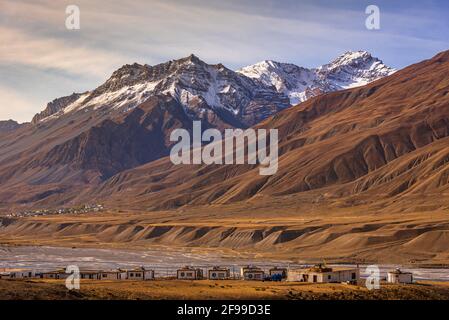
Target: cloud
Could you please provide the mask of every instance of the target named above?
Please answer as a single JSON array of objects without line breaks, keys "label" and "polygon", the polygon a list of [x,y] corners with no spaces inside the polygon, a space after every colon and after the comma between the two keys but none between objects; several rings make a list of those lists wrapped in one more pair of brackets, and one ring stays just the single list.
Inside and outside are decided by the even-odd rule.
[{"label": "cloud", "polygon": [[[274,58],[311,67],[322,63],[349,48],[388,51],[387,44],[397,48],[398,40],[408,52],[410,46],[416,47],[441,48],[441,44],[419,36],[407,34],[412,25],[415,30],[436,29],[431,27],[437,19],[432,19],[430,12],[425,17],[413,12],[406,15],[396,12],[382,11],[382,30],[376,34],[366,30],[364,21],[366,17],[363,4],[353,1],[344,1],[338,6],[328,1],[274,1],[268,0],[246,1],[162,0],[124,2],[115,0],[86,1],[80,0],[76,2],[81,10],[81,29],[78,33],[69,31],[64,28],[65,8],[69,1],[17,1],[5,0],[5,9],[1,14],[8,17],[8,27],[14,27],[38,42],[55,41],[48,60],[58,54],[56,61],[62,67],[71,71],[78,68],[99,74],[113,71],[119,64],[137,62],[153,64],[195,53],[209,62],[222,62],[234,69],[261,59]],[[62,42],[61,53],[54,53]],[[394,67],[401,67],[396,59]],[[73,56],[89,58],[82,59]]]},{"label": "cloud", "polygon": [[0,87],[0,120],[13,118],[13,119],[19,122],[25,122],[30,121],[30,114],[34,114],[36,110],[33,102],[28,100],[24,98],[22,94],[11,89],[6,87]]},{"label": "cloud", "polygon": [[111,69],[126,60],[125,58],[113,53],[100,50],[71,44],[65,41],[43,37],[32,36],[16,29],[4,27],[0,27],[0,64],[18,64],[27,65],[44,69],[53,69],[75,74],[85,74],[97,77],[104,77]]},{"label": "cloud", "polygon": [[[378,1],[381,11],[381,30],[374,32],[366,30],[364,21],[366,17],[364,1],[352,1],[298,0],[227,0],[139,0],[126,2],[117,0],[79,0],[75,1],[81,11],[81,30],[71,31],[65,29],[65,6],[75,3],[68,0],[0,0],[0,86],[14,88],[29,95],[26,101],[17,102],[17,107],[33,101],[34,111],[29,113],[29,118],[41,109],[44,102],[77,90],[93,89],[95,84],[100,84],[116,69],[126,63],[134,62],[155,64],[182,57],[194,53],[209,63],[221,62],[234,69],[266,59],[295,63],[307,67],[314,67],[328,62],[346,50],[366,50],[383,59],[386,63],[398,68],[429,57],[447,48],[449,29],[444,14],[448,10],[438,10],[438,6],[428,2],[423,12],[419,5],[398,5],[406,1]],[[16,118],[13,108],[2,113]],[[15,79],[11,85],[7,77]]]}]

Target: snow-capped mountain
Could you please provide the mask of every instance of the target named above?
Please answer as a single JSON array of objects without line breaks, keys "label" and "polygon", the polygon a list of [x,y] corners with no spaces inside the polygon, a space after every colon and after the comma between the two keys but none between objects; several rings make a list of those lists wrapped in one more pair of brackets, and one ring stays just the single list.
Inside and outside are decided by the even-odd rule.
[{"label": "snow-capped mountain", "polygon": [[115,71],[112,75],[104,84],[92,91],[81,94],[74,94],[68,97],[60,98],[48,104],[47,108],[39,115],[35,117],[35,122],[59,117],[64,113],[100,109],[109,112],[125,112],[136,107],[151,96],[160,95],[169,95],[177,100],[184,108],[187,115],[193,119],[203,119],[220,127],[229,126],[244,127],[252,125],[290,105],[288,98],[274,89],[271,85],[267,85],[226,68],[222,64],[210,65],[202,61],[193,54],[188,57],[164,63],[154,66],[136,64],[126,65]]},{"label": "snow-capped mountain", "polygon": [[67,106],[74,102],[78,100],[82,95],[81,93],[72,93],[74,94],[68,96],[57,98],[47,104],[46,108],[42,111],[34,116],[32,120],[32,123],[36,123],[42,120],[57,114]]},{"label": "snow-capped mountain", "polygon": [[317,69],[319,76],[329,84],[331,90],[333,91],[355,87],[362,86],[379,79],[387,76],[393,74],[396,70],[385,65],[382,61],[365,51],[359,51],[355,52],[347,52],[328,64],[322,66]]},{"label": "snow-capped mountain", "polygon": [[364,85],[393,73],[394,69],[388,67],[365,51],[345,53],[330,63],[315,69],[309,69],[290,64],[266,60],[235,72],[220,64],[215,65],[207,64],[194,55],[153,66],[137,64],[125,65],[115,71],[107,81],[96,89],[83,93],[74,93],[69,96],[56,99],[49,103],[45,110],[33,117],[33,124],[57,118],[67,113],[95,111],[112,115],[128,112],[147,100],[150,96],[169,95],[181,104],[186,115],[191,119],[204,121],[217,128],[234,127],[247,127],[253,125],[283,109],[323,93]]},{"label": "snow-capped mountain", "polygon": [[288,96],[290,99],[291,104],[296,104],[323,93],[345,89],[365,85],[371,82],[392,74],[395,70],[385,65],[382,61],[365,51],[358,51],[354,52],[350,51],[343,54],[330,63],[314,69],[309,69],[301,67],[288,63],[283,63],[267,60],[243,68],[237,71],[246,76],[260,81],[266,85],[272,85],[280,92]]}]

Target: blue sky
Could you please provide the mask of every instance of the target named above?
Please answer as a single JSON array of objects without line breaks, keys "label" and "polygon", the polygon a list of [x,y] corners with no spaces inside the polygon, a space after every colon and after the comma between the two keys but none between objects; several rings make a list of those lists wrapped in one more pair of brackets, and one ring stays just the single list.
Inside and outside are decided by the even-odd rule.
[{"label": "blue sky", "polygon": [[[155,64],[194,53],[207,62],[212,63],[221,62],[233,70],[266,59],[293,63],[307,67],[314,67],[326,63],[347,50],[366,50],[397,69],[431,57],[437,53],[449,49],[449,0],[417,1],[389,0],[385,1],[343,0],[336,1],[264,0],[155,0],[151,1],[87,0],[31,0],[0,0],[0,119],[14,119],[22,122],[30,120],[33,115],[44,108],[47,102],[64,95],[92,89],[106,80],[114,70],[124,64],[134,62]],[[81,12],[81,30],[67,30],[65,26],[65,7],[70,4],[78,5]],[[372,3],[381,9],[381,30],[367,30],[365,26],[365,8]]]}]

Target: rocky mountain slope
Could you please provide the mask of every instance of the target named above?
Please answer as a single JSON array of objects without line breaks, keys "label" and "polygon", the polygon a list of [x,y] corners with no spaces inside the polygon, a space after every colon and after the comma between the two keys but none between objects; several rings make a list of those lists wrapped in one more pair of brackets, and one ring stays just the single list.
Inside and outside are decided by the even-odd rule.
[{"label": "rocky mountain slope", "polygon": [[69,105],[78,100],[84,94],[78,93],[73,93],[72,95],[64,97],[57,98],[52,101],[48,103],[45,109],[34,116],[31,123],[36,124],[38,123],[42,120],[48,120],[51,116],[56,115],[65,108]]},{"label": "rocky mountain slope", "polygon": [[53,119],[68,113],[92,111],[114,114],[126,112],[136,107],[150,97],[157,95],[169,95],[182,105],[185,113],[191,119],[205,121],[218,128],[231,127],[248,127],[285,108],[290,106],[287,97],[268,86],[228,69],[222,65],[210,65],[193,55],[185,58],[164,63],[154,66],[136,64],[126,65],[115,71],[105,83],[92,91],[81,94],[74,94],[70,96],[57,99],[47,105],[46,109],[34,117],[33,122],[36,123]]},{"label": "rocky mountain slope", "polygon": [[[274,89],[230,70],[221,65],[209,65],[192,55],[185,58],[153,66],[135,64],[126,65],[114,72],[104,84],[94,90],[56,99],[49,103],[44,110],[34,117],[31,125],[24,127],[13,126],[12,122],[4,123],[5,130],[14,128],[14,134],[0,141],[0,182],[1,188],[0,207],[6,202],[32,203],[65,195],[86,185],[95,184],[121,171],[147,163],[167,155],[171,144],[169,137],[172,130],[179,127],[191,130],[193,120],[201,120],[203,129],[212,128],[247,127],[289,106],[288,99]],[[15,190],[27,190],[19,195]]]},{"label": "rocky mountain slope", "polygon": [[57,118],[68,113],[94,111],[112,114],[127,112],[154,95],[169,95],[181,104],[189,118],[208,122],[219,128],[228,127],[247,127],[255,124],[287,107],[322,93],[363,85],[391,74],[395,71],[385,65],[378,59],[363,51],[345,53],[330,63],[315,69],[308,69],[289,64],[270,61],[266,61],[247,67],[235,72],[220,64],[216,65],[207,64],[194,55],[153,66],[136,64],[126,65],[116,70],[106,82],[94,90],[55,99],[47,105],[45,109],[34,117],[32,122],[35,124]]},{"label": "rocky mountain slope", "polygon": [[273,85],[279,92],[283,93],[289,97],[292,105],[305,101],[310,98],[321,94],[365,85],[369,83],[392,74],[397,71],[385,65],[382,61],[365,51],[350,51],[343,54],[328,64],[312,69],[303,68],[293,64],[276,62],[277,61],[266,60],[253,65],[242,68],[238,72],[251,78],[256,79],[267,85]]},{"label": "rocky mountain slope", "polygon": [[[181,127],[191,131],[192,120],[201,120],[203,130],[209,128],[243,128],[253,125],[290,106],[289,98],[270,84],[228,69],[220,64],[211,66],[193,55],[154,66],[136,64],[126,65],[116,70],[106,82],[94,90],[58,98],[49,103],[44,110],[35,116],[29,126],[18,126],[11,122],[4,123],[4,128],[14,129],[14,134],[0,141],[0,182],[3,193],[0,192],[0,206],[10,203],[33,204],[43,201],[74,201],[77,188],[94,185],[118,173],[153,161],[168,155],[170,145],[169,136],[171,129]],[[24,195],[13,190],[27,190]],[[350,65],[346,61],[341,65]]]},{"label": "rocky mountain slope", "polygon": [[7,120],[3,121],[0,121],[0,134],[4,134],[9,133],[19,128],[26,124],[20,124],[17,122],[13,120]]},{"label": "rocky mountain slope", "polygon": [[391,76],[365,86],[319,96],[295,107],[286,110],[262,122],[256,127],[279,128],[280,146],[279,172],[272,176],[260,176],[256,166],[173,166],[167,158],[119,174],[104,182],[97,190],[96,197],[111,200],[115,197],[125,198],[139,206],[167,209],[187,205],[228,204],[237,202],[267,199],[268,207],[275,197],[312,195],[320,199],[363,198],[386,201],[384,205],[393,205],[402,210],[418,207],[436,195],[439,201],[431,204],[446,207],[449,203],[438,196],[449,190],[448,172],[449,106],[449,81],[446,75],[449,70],[449,52],[444,52],[431,59],[409,67]]},{"label": "rocky mountain slope", "polygon": [[38,205],[41,200],[53,201],[53,205],[70,202],[72,198],[87,188],[93,186],[117,173],[149,162],[168,155],[172,143],[169,139],[170,132],[178,127],[191,130],[192,122],[184,113],[182,105],[169,96],[154,96],[130,111],[112,118],[104,114],[93,117],[90,113],[69,114],[50,124],[45,122],[38,125],[21,128],[0,141],[0,148],[4,151],[0,156],[0,207],[13,203],[21,205]]}]

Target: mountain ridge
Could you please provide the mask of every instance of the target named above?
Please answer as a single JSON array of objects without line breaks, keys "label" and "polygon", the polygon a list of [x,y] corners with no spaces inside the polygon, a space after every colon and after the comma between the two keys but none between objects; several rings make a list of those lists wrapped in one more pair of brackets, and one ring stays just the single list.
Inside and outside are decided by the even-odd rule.
[{"label": "mountain ridge", "polygon": [[18,123],[17,121],[10,119],[8,120],[0,120],[0,134],[4,134],[9,133],[25,125],[27,125],[27,123]]},{"label": "mountain ridge", "polygon": [[83,110],[106,112],[117,114],[125,112],[134,108],[151,96],[169,94],[183,106],[186,114],[193,120],[204,120],[210,122],[216,122],[216,126],[220,128],[229,127],[247,127],[254,124],[268,116],[290,106],[287,98],[272,88],[264,85],[228,69],[221,64],[210,65],[193,55],[184,58],[173,60],[153,66],[136,64],[125,65],[115,71],[108,80],[94,90],[81,94],[73,94],[69,96],[56,99],[48,105],[45,111],[35,117],[34,123],[50,120],[71,112],[77,112]]},{"label": "mountain ridge", "polygon": [[[154,206],[160,208],[210,202],[222,203],[246,200],[270,190],[268,185],[277,181],[278,177],[251,177],[250,171],[243,166],[201,167],[199,172],[179,172],[164,158],[169,152],[168,132],[173,128],[183,127],[189,130],[192,118],[179,98],[183,96],[177,90],[177,98],[168,93],[166,88],[173,88],[172,84],[178,83],[187,90],[186,83],[200,89],[205,84],[189,75],[201,72],[199,79],[207,81],[212,69],[236,83],[241,80],[250,86],[258,81],[237,74],[221,65],[208,65],[195,56],[190,56],[181,60],[176,60],[153,67],[144,65],[126,65],[116,71],[98,90],[73,97],[74,101],[60,110],[61,116],[39,121],[26,130],[19,131],[14,141],[2,141],[0,147],[4,152],[0,157],[0,183],[9,190],[0,196],[0,204],[17,203],[36,205],[77,203],[95,195],[101,198],[121,194],[128,189],[122,185],[119,192],[109,185],[113,181],[125,182],[147,165],[150,171],[159,172],[153,182],[143,182],[142,191],[137,192],[150,197],[148,207]],[[318,135],[303,136],[313,121],[327,114],[339,113],[343,107],[376,95],[379,82],[393,80],[396,74],[367,86],[317,96],[295,107],[272,110],[262,102],[253,101],[247,104],[247,110],[259,114],[257,107],[269,112],[264,117],[253,120],[257,127],[264,126],[267,118],[274,127],[279,127],[281,160],[284,153],[310,145],[326,137],[331,138],[343,130],[350,132],[352,126],[358,126],[367,124],[341,124],[336,129],[334,123],[326,124],[327,131]],[[219,108],[210,108],[210,115],[200,118],[203,128],[213,128],[246,127],[245,123],[234,123],[226,117],[233,113],[222,115]],[[144,95],[144,91],[132,91],[140,94],[129,96],[126,92],[129,88],[140,84],[141,79],[163,81],[153,86],[159,94],[151,94],[144,100],[153,99],[155,106],[148,108],[149,103],[139,101]],[[294,194],[299,190],[310,189],[310,177],[306,182],[289,181],[281,187],[277,186],[275,194]],[[182,190],[171,192],[167,198],[153,202],[154,190],[171,190],[173,183],[181,183]],[[112,88],[117,92],[125,92],[125,95],[107,96],[110,103],[99,103]],[[210,182],[218,183],[217,189],[206,192],[202,188]],[[10,194],[17,188],[25,186],[28,193],[26,197],[18,193]],[[98,190],[107,190],[104,194],[89,190],[86,196],[81,190],[101,186]],[[287,182],[297,169],[293,167],[289,175],[280,170]],[[268,89],[269,96],[260,98],[270,101],[275,88]],[[190,188],[202,190],[202,194],[197,198]],[[196,111],[206,106],[190,105]],[[282,119],[289,119],[288,123],[282,121],[281,127],[276,124]],[[190,174],[197,178],[191,179],[183,174]],[[237,185],[228,185],[234,178]],[[135,186],[140,185],[139,178],[135,180]],[[305,155],[304,160],[311,156],[313,152]],[[374,126],[381,119],[367,126]],[[241,89],[243,97],[248,93]],[[160,173],[159,164],[165,171]],[[123,155],[118,150],[127,150]],[[208,92],[209,82],[206,89],[201,92]]]},{"label": "mountain ridge", "polygon": [[310,69],[302,67],[289,63],[282,63],[271,60],[267,60],[242,68],[237,71],[249,77],[257,79],[266,84],[270,84],[276,87],[277,90],[289,96],[292,105],[308,100],[310,98],[324,93],[347,89],[353,87],[365,85],[371,82],[393,74],[396,70],[385,65],[382,61],[365,51],[347,51],[329,63],[318,67]]},{"label": "mountain ridge", "polygon": [[[308,69],[287,63],[281,63],[269,60],[262,62],[273,67],[276,79],[266,70],[256,70],[257,75],[250,72],[257,64],[243,68],[234,72],[221,64],[208,64],[193,54],[187,57],[151,66],[147,64],[127,64],[115,70],[106,82],[93,90],[82,93],[76,93],[56,99],[49,103],[44,110],[33,117],[32,123],[36,124],[62,115],[67,112],[71,112],[87,108],[101,108],[101,105],[108,105],[110,109],[120,109],[124,112],[137,106],[150,96],[160,94],[169,94],[181,103],[189,116],[197,120],[214,117],[221,118],[221,122],[232,126],[247,127],[289,106],[323,93],[344,89],[352,85],[362,85],[393,73],[395,70],[388,67],[365,51],[345,53],[330,63],[314,69]],[[376,66],[371,71],[368,66]],[[293,88],[300,83],[300,88]]]},{"label": "mountain ridge", "polygon": [[[156,209],[213,204],[228,204],[249,201],[254,198],[293,196],[305,195],[310,192],[328,193],[330,197],[363,197],[368,193],[385,201],[413,197],[419,185],[428,185],[431,191],[439,193],[449,189],[445,142],[449,139],[449,83],[446,76],[449,66],[446,53],[406,68],[391,76],[362,87],[354,88],[315,97],[295,107],[287,109],[261,122],[254,128],[279,128],[279,172],[271,177],[260,177],[253,166],[190,166],[182,169],[169,164],[169,160],[165,158],[121,173],[102,184],[98,194],[112,195],[120,185],[120,196],[127,198],[127,184],[115,185],[117,181],[124,181],[121,176],[126,175],[126,181],[132,181],[132,190],[144,185],[146,189],[153,190],[152,176],[158,176],[158,191],[130,197],[142,205]],[[437,181],[425,182],[427,175],[419,170],[429,171]],[[405,180],[405,172],[413,175]],[[425,163],[417,167],[413,162]]]}]

